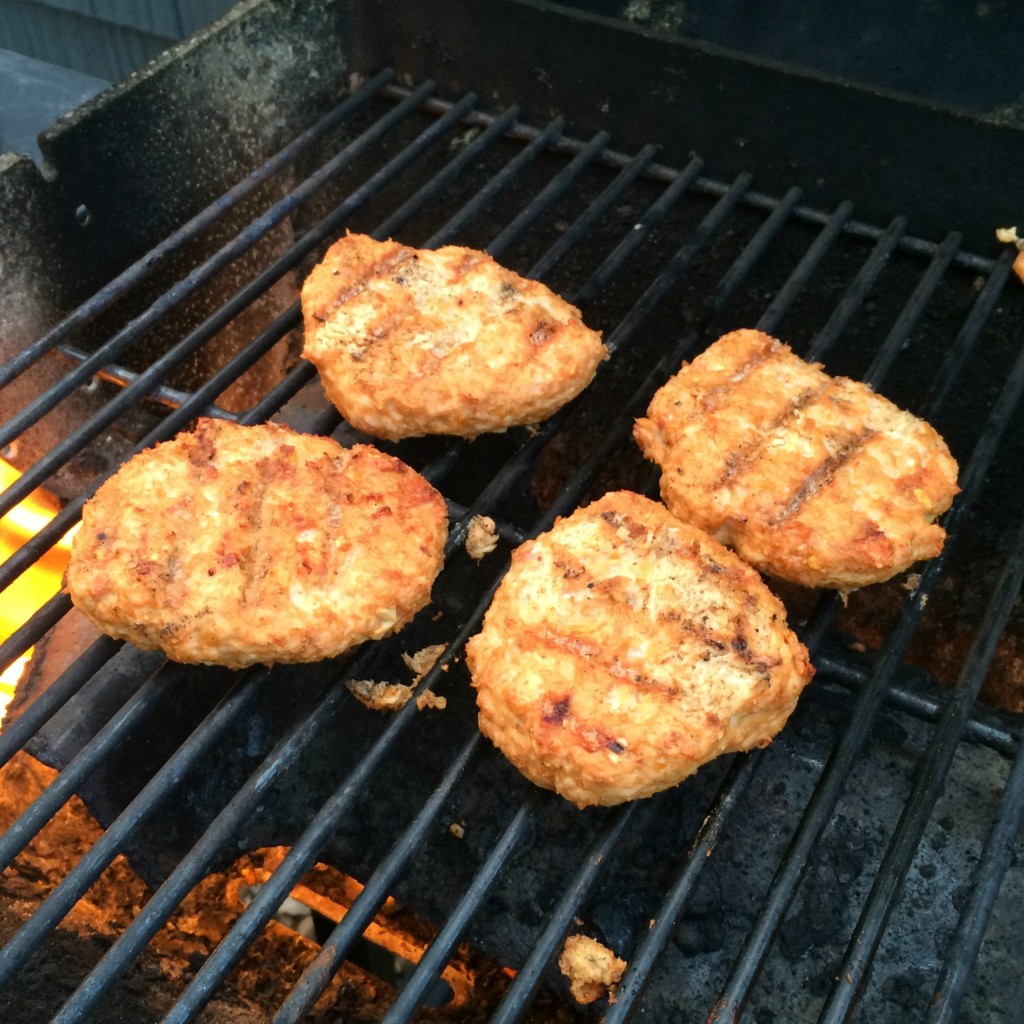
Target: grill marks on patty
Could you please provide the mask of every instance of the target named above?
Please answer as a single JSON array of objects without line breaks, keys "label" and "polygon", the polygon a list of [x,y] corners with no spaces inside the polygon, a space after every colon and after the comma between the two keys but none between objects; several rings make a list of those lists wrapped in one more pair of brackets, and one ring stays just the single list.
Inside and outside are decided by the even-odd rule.
[{"label": "grill marks on patty", "polygon": [[826,489],[834,483],[837,474],[848,464],[856,459],[876,432],[865,427],[856,434],[839,438],[829,438],[828,453],[815,465],[807,471],[803,481],[786,501],[778,506],[778,511],[768,516],[770,526],[778,526],[798,516],[803,510],[807,503],[820,494],[824,496]]},{"label": "grill marks on patty", "polygon": [[801,412],[813,403],[820,400],[833,386],[833,382],[827,382],[816,388],[806,388],[794,397],[780,412],[768,419],[764,431],[745,443],[739,448],[728,453],[724,469],[715,484],[716,488],[721,488],[731,483],[756,466],[771,438],[777,436],[782,429],[793,430],[792,423]]},{"label": "grill marks on patty", "polygon": [[429,600],[431,585],[441,566],[447,523],[446,503],[427,481],[399,460],[366,445],[344,449],[334,441],[271,425],[246,427],[220,420],[200,420],[195,430],[137,455],[105,483],[83,509],[83,526],[75,538],[67,578],[73,603],[103,631],[146,648],[159,648],[176,660],[242,667],[251,664],[319,660],[397,629]]},{"label": "grill marks on patty", "polygon": [[303,284],[304,356],[318,367],[326,393],[352,425],[371,434],[392,439],[435,433],[468,437],[543,420],[585,388],[606,353],[599,333],[584,326],[578,310],[542,285],[500,266],[485,252],[454,246],[424,251],[351,233],[334,243]]},{"label": "grill marks on patty", "polygon": [[[796,392],[781,391],[772,379],[776,347],[759,346],[738,372],[722,383],[702,393],[688,419],[688,431],[716,434],[717,422],[731,418],[747,405],[748,397],[755,392],[767,401],[756,430],[736,447],[725,451],[722,471],[711,485],[712,492],[743,484],[759,487],[764,484],[765,459],[770,461],[772,449],[792,448],[813,432],[817,412],[836,400],[841,388],[840,382],[822,375],[821,380]],[[790,493],[771,493],[777,511],[768,513],[768,521],[775,526],[798,514],[804,505],[833,481],[837,472],[848,462],[857,457],[862,447],[876,433],[866,428],[854,433],[840,427],[821,438],[822,449],[820,461],[803,466],[804,479],[790,479]]]},{"label": "grill marks on patty", "polygon": [[636,422],[634,434],[645,454],[662,466],[662,496],[673,513],[711,532],[759,569],[805,585],[851,589],[889,578],[918,560],[939,554],[945,533],[933,520],[949,507],[956,492],[957,467],[944,442],[929,424],[899,409],[861,383],[832,377],[795,356],[786,345],[758,331],[742,330],[725,336],[681,370],[656,394],[645,417]]},{"label": "grill marks on patty", "polygon": [[780,728],[812,672],[806,652],[786,626],[783,608],[752,569],[704,533],[676,520],[659,504],[629,492],[615,492],[557,522],[550,532],[519,548],[487,614],[482,632],[470,641],[466,654],[477,690],[481,728],[527,777],[579,804],[610,804],[653,793],[679,781],[717,753],[763,744]]},{"label": "grill marks on patty", "polygon": [[[744,635],[747,628],[746,612],[757,603],[749,591],[750,574],[746,567],[718,562],[695,541],[685,550],[672,533],[658,544],[654,558],[665,561],[665,574],[655,577],[646,572],[601,578],[594,575],[583,561],[578,560],[569,546],[551,543],[553,563],[561,572],[569,599],[593,602],[595,615],[611,614],[615,619],[630,622],[638,635],[647,629],[666,634],[667,666],[691,656],[695,645],[704,649],[696,655],[703,661],[725,656],[749,667],[755,663]],[[544,629],[537,634],[539,642],[545,642],[604,667],[614,676],[647,688],[663,685],[654,676],[626,666],[614,651],[574,637],[569,640],[556,631]],[[617,516],[601,542],[626,554],[631,550],[639,561],[649,556],[654,540],[650,529],[631,519]],[[714,620],[703,608],[734,608],[728,620]],[[667,686],[674,696],[686,680],[673,679]],[[770,663],[763,661],[756,663],[765,671]]]}]

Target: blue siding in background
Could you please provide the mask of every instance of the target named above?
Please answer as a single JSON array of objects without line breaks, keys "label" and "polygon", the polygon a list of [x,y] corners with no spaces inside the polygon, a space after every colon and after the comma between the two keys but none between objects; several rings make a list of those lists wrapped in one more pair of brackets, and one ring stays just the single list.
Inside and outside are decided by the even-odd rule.
[{"label": "blue siding in background", "polygon": [[229,9],[235,0],[0,0],[0,48],[110,82],[118,81],[160,53],[173,43],[190,35]]},{"label": "blue siding in background", "polygon": [[77,106],[109,84],[121,80],[172,45],[205,26],[233,6],[234,0],[0,0],[0,152],[20,152],[41,159],[35,140],[39,133],[57,118]]}]

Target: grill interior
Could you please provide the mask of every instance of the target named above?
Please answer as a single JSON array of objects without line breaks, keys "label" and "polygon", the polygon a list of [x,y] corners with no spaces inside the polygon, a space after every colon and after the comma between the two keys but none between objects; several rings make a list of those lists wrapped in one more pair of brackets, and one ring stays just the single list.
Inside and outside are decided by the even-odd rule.
[{"label": "grill interior", "polygon": [[[351,83],[353,91],[266,164],[105,278],[0,368],[4,386],[41,378],[39,392],[0,426],[0,444],[25,475],[0,498],[4,513],[40,484],[63,498],[60,515],[0,568],[0,586],[17,579],[78,517],[83,501],[130,452],[173,435],[202,413],[258,422],[272,417],[350,443],[362,439],[324,402],[311,367],[295,359],[298,282],[327,245],[347,228],[422,246],[474,245],[571,299],[613,352],[585,394],[545,424],[466,442],[431,437],[384,446],[425,474],[448,499],[452,534],[433,604],[399,635],[323,665],[235,673],[177,665],[74,629],[66,595],[57,595],[0,646],[0,667],[30,648],[72,647],[67,667],[29,677],[0,734],[2,762],[30,752],[61,774],[0,836],[0,862],[17,877],[22,849],[75,792],[105,831],[0,950],[3,1019],[100,1020],[148,944],[196,885],[249,851],[278,844],[290,849],[214,952],[179,983],[165,1021],[197,1019],[297,883],[319,862],[358,878],[366,886],[269,1020],[333,1019],[318,998],[389,896],[438,928],[418,967],[379,1004],[388,1021],[414,1019],[462,941],[515,971],[501,993],[460,1013],[503,1022],[528,1018],[542,990],[567,991],[554,965],[567,932],[594,934],[630,963],[604,1019],[827,1020],[1006,1020],[1019,1006],[1020,842],[1024,789],[1020,737],[1024,491],[1016,476],[1022,453],[1024,293],[1004,257],[967,252],[957,232],[929,241],[910,236],[904,215],[877,226],[860,220],[852,201],[818,210],[797,186],[768,196],[753,172],[720,179],[714,164],[664,162],[657,137],[625,153],[605,131],[581,139],[561,116],[547,122],[377,66]],[[657,496],[656,476],[630,439],[633,419],[682,360],[736,326],[759,326],[833,372],[859,377],[940,429],[961,464],[961,494],[946,518],[947,550],[913,576],[849,596],[782,591],[819,673],[784,732],[765,751],[720,759],[677,788],[634,806],[581,812],[524,782],[479,735],[461,646],[476,631],[514,545],[606,490],[625,486]],[[66,915],[120,852],[154,892],[129,926],[65,992],[40,992],[34,977]],[[400,654],[440,642],[446,651],[421,684],[448,698],[446,710],[371,712],[347,693],[346,679],[410,680]],[[502,543],[477,565],[462,550],[470,518],[494,516]],[[77,207],[81,232],[107,230],[95,204]]]}]

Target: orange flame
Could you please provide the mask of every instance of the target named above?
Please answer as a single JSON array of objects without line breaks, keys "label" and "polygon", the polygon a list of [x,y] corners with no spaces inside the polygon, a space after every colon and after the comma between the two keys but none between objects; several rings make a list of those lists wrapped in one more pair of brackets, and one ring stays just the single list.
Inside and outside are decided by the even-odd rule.
[{"label": "orange flame", "polygon": [[[0,642],[6,639],[60,589],[68,560],[74,527],[67,533],[33,565],[0,594]],[[57,502],[43,490],[37,489],[0,519],[0,565],[48,524],[58,510]],[[0,674],[0,717],[2,717],[33,652],[29,650]],[[0,494],[10,487],[21,475],[19,470],[0,458]]]}]

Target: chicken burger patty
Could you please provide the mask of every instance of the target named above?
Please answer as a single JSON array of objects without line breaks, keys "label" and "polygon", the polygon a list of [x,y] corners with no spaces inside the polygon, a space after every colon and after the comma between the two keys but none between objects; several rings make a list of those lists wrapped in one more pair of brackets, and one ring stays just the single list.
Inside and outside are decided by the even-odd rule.
[{"label": "chicken burger patty", "polygon": [[606,352],[599,333],[584,326],[578,310],[542,285],[503,268],[483,252],[451,245],[431,252],[351,234],[334,243],[304,283],[301,296],[304,319],[304,356],[318,368],[327,395],[353,426],[375,436],[394,440],[423,434],[444,434],[468,437],[536,422],[549,416],[587,387]]},{"label": "chicken burger patty", "polygon": [[676,519],[662,505],[630,492],[615,492],[557,522],[551,531],[519,547],[486,615],[482,631],[469,642],[466,656],[477,692],[480,728],[527,778],[581,806],[610,805],[656,793],[681,781],[718,754],[766,745],[785,722],[813,671],[806,650],[787,626],[783,607],[754,570],[705,533]]},{"label": "chicken burger patty", "polygon": [[759,569],[802,585],[850,590],[890,578],[918,560],[938,555],[946,534],[934,520],[949,507],[957,491],[957,465],[942,438],[928,423],[902,410],[861,383],[826,375],[819,366],[802,361],[783,343],[757,330],[739,330],[724,336],[670,379],[654,396],[646,418],[637,420],[634,435],[647,457],[661,465],[661,495],[672,513],[708,531]]},{"label": "chicken burger patty", "polygon": [[74,604],[105,633],[148,649],[162,649],[172,660],[242,667],[255,663],[304,662],[335,656],[353,645],[398,630],[429,600],[431,585],[441,567],[447,528],[445,501],[422,477],[399,460],[366,445],[346,449],[327,438],[301,434],[279,425],[241,426],[222,420],[202,419],[194,430],[136,455],[102,486],[83,509],[82,526],[74,540],[66,582]]}]

